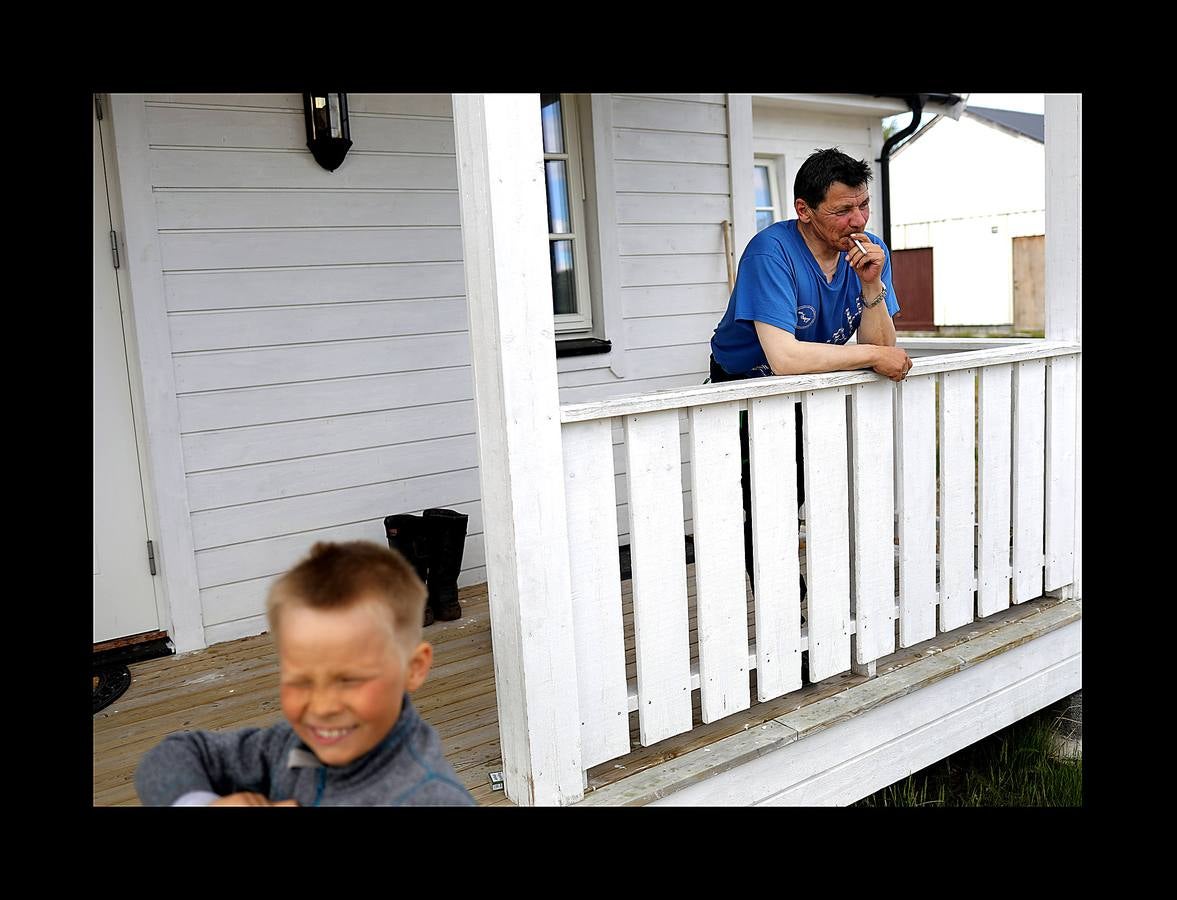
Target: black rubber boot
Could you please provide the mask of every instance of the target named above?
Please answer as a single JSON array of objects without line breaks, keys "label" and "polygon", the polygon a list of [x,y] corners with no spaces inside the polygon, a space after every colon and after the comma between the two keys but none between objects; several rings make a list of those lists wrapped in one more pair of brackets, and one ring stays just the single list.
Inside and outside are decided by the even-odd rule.
[{"label": "black rubber boot", "polygon": [[[397,514],[384,518],[384,524],[389,547],[399,552],[408,560],[423,583],[427,584],[430,555],[428,524],[422,517],[409,514]],[[434,613],[427,600],[424,610],[423,625],[428,626],[434,622]]]},{"label": "black rubber boot", "polygon": [[424,510],[423,517],[427,524],[431,553],[430,557],[428,586],[429,596],[428,603],[437,619],[447,621],[461,618],[462,613],[458,597],[457,581],[460,574],[468,523],[468,516],[449,509],[432,508]]}]

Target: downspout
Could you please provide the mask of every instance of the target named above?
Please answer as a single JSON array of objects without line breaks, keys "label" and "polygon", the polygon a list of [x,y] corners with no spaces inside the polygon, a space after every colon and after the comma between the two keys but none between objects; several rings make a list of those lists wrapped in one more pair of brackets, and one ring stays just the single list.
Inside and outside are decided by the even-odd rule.
[{"label": "downspout", "polygon": [[912,113],[912,121],[906,128],[890,136],[883,145],[879,161],[881,168],[882,211],[883,219],[883,241],[889,249],[892,245],[891,237],[889,172],[889,154],[894,146],[917,130],[921,121],[924,95],[908,95],[905,99]]}]

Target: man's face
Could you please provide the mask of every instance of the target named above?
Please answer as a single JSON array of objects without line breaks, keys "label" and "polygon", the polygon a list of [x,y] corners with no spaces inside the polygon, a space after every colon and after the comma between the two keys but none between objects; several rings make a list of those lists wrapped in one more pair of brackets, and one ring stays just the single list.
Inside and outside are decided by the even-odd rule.
[{"label": "man's face", "polygon": [[280,611],[276,636],[280,665],[281,709],[297,734],[325,765],[344,766],[378,746],[400,717],[405,690],[413,691],[424,681],[432,655],[430,645],[422,643],[409,653],[396,638],[388,611],[369,598],[344,609],[318,610],[293,603]]},{"label": "man's face", "polygon": [[851,188],[839,182],[834,182],[829,188],[825,198],[816,209],[809,208],[802,199],[796,203],[799,218],[810,226],[812,233],[831,249],[846,252],[853,246],[849,235],[862,232],[870,215],[869,187],[865,184],[857,188]]}]

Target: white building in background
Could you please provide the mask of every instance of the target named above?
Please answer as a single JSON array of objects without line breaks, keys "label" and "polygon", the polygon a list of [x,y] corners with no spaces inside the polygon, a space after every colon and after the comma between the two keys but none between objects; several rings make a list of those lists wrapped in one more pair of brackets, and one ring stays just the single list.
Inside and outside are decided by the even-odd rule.
[{"label": "white building in background", "polygon": [[[941,116],[900,147],[890,158],[892,250],[933,247],[934,322],[938,326],[1003,325],[1014,324],[1014,239],[1045,234],[1044,115],[968,106],[957,121]],[[1042,299],[1036,303],[1041,316]]]}]

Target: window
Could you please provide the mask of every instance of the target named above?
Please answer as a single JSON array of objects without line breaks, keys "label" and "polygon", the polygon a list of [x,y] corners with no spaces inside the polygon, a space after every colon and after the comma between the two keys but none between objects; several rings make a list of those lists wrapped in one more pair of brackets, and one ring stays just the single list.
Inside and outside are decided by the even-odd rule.
[{"label": "window", "polygon": [[754,168],[754,201],[757,232],[783,218],[779,194],[776,163],[773,159],[765,157],[756,157]]},{"label": "window", "polygon": [[549,229],[549,243],[555,325],[557,334],[589,334],[593,325],[589,274],[587,221],[585,208],[586,192],[580,141],[579,119],[576,95],[541,92],[541,116]]}]

